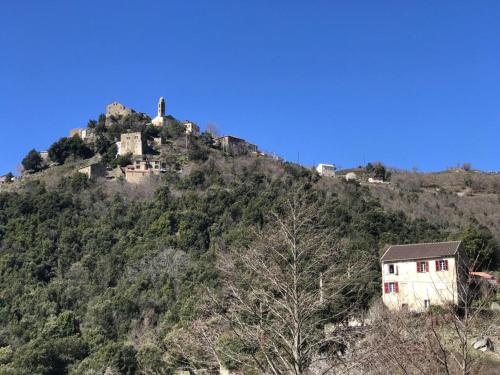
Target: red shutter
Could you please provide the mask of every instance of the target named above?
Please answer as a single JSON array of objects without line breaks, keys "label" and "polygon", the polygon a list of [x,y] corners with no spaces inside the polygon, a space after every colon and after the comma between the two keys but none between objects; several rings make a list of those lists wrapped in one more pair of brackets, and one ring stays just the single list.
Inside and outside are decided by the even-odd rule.
[{"label": "red shutter", "polygon": [[436,271],[440,271],[439,264],[439,260],[436,260],[435,263],[435,269]]},{"label": "red shutter", "polygon": [[421,272],[420,271],[419,262],[416,262],[417,269],[417,273]]},{"label": "red shutter", "polygon": [[429,272],[429,262],[425,262],[425,272]]},{"label": "red shutter", "polygon": [[448,270],[448,260],[445,260],[445,270]]},{"label": "red shutter", "polygon": [[395,282],[394,285],[394,289],[395,293],[398,293],[399,291],[398,282]]},{"label": "red shutter", "polygon": [[385,283],[384,284],[384,291],[385,293],[389,293],[389,283],[387,282]]}]

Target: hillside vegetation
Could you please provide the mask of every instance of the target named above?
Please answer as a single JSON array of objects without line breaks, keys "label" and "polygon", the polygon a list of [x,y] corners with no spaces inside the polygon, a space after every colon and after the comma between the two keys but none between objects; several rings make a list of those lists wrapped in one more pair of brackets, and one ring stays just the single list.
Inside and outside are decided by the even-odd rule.
[{"label": "hillside vegetation", "polygon": [[[201,340],[195,327],[205,326],[217,334],[212,342],[218,353],[237,351],[252,355],[250,348],[242,348],[212,320],[210,294],[223,295],[225,286],[220,265],[234,250],[246,248],[273,219],[272,213],[282,212],[287,200],[298,198],[316,209],[322,228],[337,239],[336,244],[346,252],[339,260],[340,269],[348,270],[353,259],[364,259],[363,271],[355,276],[356,293],[345,291],[335,305],[328,305],[322,313],[326,324],[346,319],[341,313],[355,304],[358,311],[366,311],[380,296],[379,252],[386,244],[424,242],[461,238],[469,242],[471,254],[481,254],[484,268],[491,270],[500,236],[500,206],[498,177],[466,172],[432,175],[394,172],[389,185],[371,186],[338,178],[322,178],[314,171],[298,165],[256,155],[229,156],[213,145],[209,134],[191,138],[186,150],[184,134],[174,127],[160,130],[151,127],[142,116],[135,116],[108,129],[100,127],[97,145],[85,152],[59,152],[66,141],[51,149],[59,155],[58,165],[27,175],[22,181],[3,186],[0,191],[0,374],[169,374],[178,369],[213,369],[217,363],[192,342]],[[102,159],[111,166],[116,165],[112,139],[128,129],[139,130],[151,137],[161,133],[168,141],[159,154],[168,166],[168,172],[146,184],[135,186],[121,180],[87,179],[74,171],[91,158]],[[237,370],[242,366],[231,357],[221,355],[219,359],[225,367]],[[455,194],[469,186],[473,191],[460,198]]]}]

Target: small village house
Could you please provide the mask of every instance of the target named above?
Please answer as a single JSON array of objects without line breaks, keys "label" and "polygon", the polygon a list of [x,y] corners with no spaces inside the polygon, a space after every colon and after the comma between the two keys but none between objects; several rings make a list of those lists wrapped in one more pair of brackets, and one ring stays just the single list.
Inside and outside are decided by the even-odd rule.
[{"label": "small village house", "polygon": [[135,184],[139,184],[144,182],[151,177],[166,172],[166,164],[156,160],[136,160],[133,164],[125,167],[125,180],[130,183]]},{"label": "small village house", "polygon": [[387,246],[381,258],[383,303],[391,310],[398,310],[403,309],[416,312],[427,310],[431,305],[445,305],[450,304],[459,305],[463,299],[462,293],[468,277],[468,260],[460,241],[452,241],[448,242],[427,243]]},{"label": "small village house", "polygon": [[106,168],[102,163],[96,162],[98,163],[92,163],[85,166],[79,169],[78,172],[86,175],[89,179],[93,178],[102,177],[106,175]]},{"label": "small village house", "polygon": [[335,177],[336,173],[336,166],[332,164],[318,164],[317,168],[316,166],[316,171],[318,172],[320,176],[331,177]]},{"label": "small village house", "polygon": [[89,143],[95,141],[95,133],[93,129],[81,128],[76,128],[71,130],[69,136],[72,137],[79,136],[84,142]]},{"label": "small village house", "polygon": [[215,139],[215,143],[219,145],[223,151],[231,155],[240,155],[245,154],[251,152],[257,152],[257,146],[249,143],[243,139],[228,135],[226,135]]}]

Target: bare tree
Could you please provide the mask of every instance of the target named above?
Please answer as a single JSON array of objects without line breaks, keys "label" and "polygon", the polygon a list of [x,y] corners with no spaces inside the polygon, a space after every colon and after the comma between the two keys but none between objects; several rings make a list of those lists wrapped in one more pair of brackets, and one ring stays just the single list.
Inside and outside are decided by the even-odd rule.
[{"label": "bare tree", "polygon": [[216,124],[210,123],[208,123],[205,131],[210,134],[215,138],[219,137],[220,133],[220,132]]},{"label": "bare tree", "polygon": [[[469,271],[475,269],[479,262],[477,258],[470,262],[466,257],[458,257],[459,267],[457,287],[458,306],[451,306],[431,312],[430,317],[432,334],[440,349],[439,359],[446,374],[456,374],[468,375],[478,373],[482,367],[481,358],[478,351],[474,348],[474,344],[478,337],[485,337],[494,332],[496,327],[490,319],[488,306],[491,301],[491,296],[479,294],[481,283],[476,281]],[[443,329],[435,322],[448,322],[448,326]]]},{"label": "bare tree", "polygon": [[[340,358],[331,353],[339,353],[349,345],[349,336],[345,328],[338,325],[326,335],[324,327],[326,322],[345,320],[355,305],[343,303],[346,298],[356,293],[357,277],[364,270],[360,263],[348,274],[341,262],[343,245],[333,234],[333,229],[322,225],[317,206],[310,206],[302,199],[296,196],[286,201],[280,213],[275,213],[262,231],[255,233],[255,241],[245,248],[232,251],[220,258],[219,266],[225,278],[225,291],[223,297],[216,300],[220,313],[243,348],[240,358],[245,374],[253,373],[281,375],[288,374],[312,374],[314,367],[323,374],[333,373],[334,368],[344,366]],[[239,353],[232,353],[236,358]]]},{"label": "bare tree", "polygon": [[384,374],[390,372],[400,372],[404,374],[443,374],[452,375],[456,374],[467,375],[479,373],[485,365],[482,353],[473,347],[478,338],[493,334],[498,335],[498,322],[488,309],[490,299],[488,295],[479,295],[480,286],[467,270],[472,269],[475,261],[470,263],[466,257],[458,257],[459,267],[456,286],[451,292],[457,296],[457,305],[436,306],[421,314],[410,314],[404,311],[394,312],[379,309],[372,320],[372,326],[362,345],[371,353],[370,360],[362,364],[365,373]]}]

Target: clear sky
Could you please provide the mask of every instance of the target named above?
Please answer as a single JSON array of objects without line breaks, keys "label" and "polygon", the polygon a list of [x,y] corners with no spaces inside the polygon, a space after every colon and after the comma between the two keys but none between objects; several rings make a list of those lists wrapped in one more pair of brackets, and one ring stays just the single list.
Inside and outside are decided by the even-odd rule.
[{"label": "clear sky", "polygon": [[189,119],[203,127],[214,122],[222,132],[242,137],[290,160],[309,165],[325,161],[348,167],[379,160],[395,167],[424,170],[440,170],[466,161],[482,170],[500,170],[500,1],[420,0],[409,1],[271,0],[128,0],[0,1],[0,175],[14,169],[29,149],[43,150],[72,128],[80,127],[103,112],[106,104],[116,100],[138,111],[154,115],[158,96],[164,96],[167,101],[167,112],[182,120]]}]

